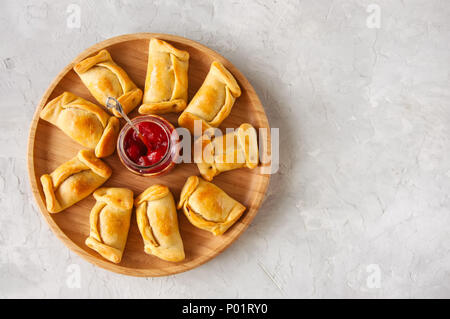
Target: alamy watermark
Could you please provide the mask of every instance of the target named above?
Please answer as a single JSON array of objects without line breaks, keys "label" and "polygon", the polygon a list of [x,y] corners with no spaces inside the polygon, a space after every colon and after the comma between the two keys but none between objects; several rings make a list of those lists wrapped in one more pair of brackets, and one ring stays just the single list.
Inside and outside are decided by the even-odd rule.
[{"label": "alamy watermark", "polygon": [[73,289],[77,289],[81,288],[81,270],[79,265],[77,264],[72,264],[67,267],[66,272],[70,274],[68,276],[66,279],[66,283],[67,287]]},{"label": "alamy watermark", "polygon": [[182,127],[176,128],[171,139],[178,139],[180,147],[180,155],[176,157],[175,161],[177,164],[182,163],[199,163],[232,164],[243,164],[249,161],[255,163],[259,163],[260,173],[265,174],[274,174],[278,172],[279,166],[279,128],[260,128],[257,130],[252,127],[246,130],[239,128],[226,128],[224,135],[219,128],[210,128],[205,131],[201,120],[194,120],[194,145],[193,149],[191,143],[192,137],[191,132],[187,129]]},{"label": "alamy watermark", "polygon": [[75,4],[71,3],[73,4],[69,4],[66,10],[66,14],[67,12],[68,14],[66,21],[67,28],[72,29],[80,29],[81,27],[81,9],[79,5]]},{"label": "alamy watermark", "polygon": [[377,289],[381,288],[381,269],[379,265],[377,264],[371,264],[366,266],[366,272],[369,274],[366,279],[366,286],[371,289]]},{"label": "alamy watermark", "polygon": [[366,11],[369,15],[366,20],[366,26],[370,29],[379,29],[381,26],[381,7],[377,4],[373,3],[368,5]]}]

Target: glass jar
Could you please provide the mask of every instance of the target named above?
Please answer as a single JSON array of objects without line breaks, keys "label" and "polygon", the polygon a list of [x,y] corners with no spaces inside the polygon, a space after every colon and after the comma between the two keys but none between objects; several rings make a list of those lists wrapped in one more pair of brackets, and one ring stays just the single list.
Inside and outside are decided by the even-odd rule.
[{"label": "glass jar", "polygon": [[163,118],[157,115],[147,115],[143,116],[139,116],[130,120],[135,126],[143,122],[150,122],[156,124],[165,132],[165,136],[167,139],[167,150],[160,160],[153,164],[147,166],[138,164],[131,159],[128,155],[125,148],[126,140],[129,131],[134,129],[127,123],[121,130],[117,142],[117,149],[120,160],[125,167],[135,174],[143,176],[157,176],[168,172],[174,167],[176,158],[179,154],[179,137],[173,125]]}]

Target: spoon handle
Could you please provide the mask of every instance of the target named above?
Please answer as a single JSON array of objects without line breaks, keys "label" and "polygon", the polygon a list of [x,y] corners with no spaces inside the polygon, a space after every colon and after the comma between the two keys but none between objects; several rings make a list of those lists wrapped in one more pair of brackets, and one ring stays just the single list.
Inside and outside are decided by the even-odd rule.
[{"label": "spoon handle", "polygon": [[112,97],[108,97],[106,101],[106,107],[111,110],[116,110],[127,122],[139,135],[140,133],[138,129],[137,129],[125,113],[119,101],[116,99]]},{"label": "spoon handle", "polygon": [[150,149],[145,138],[142,135],[138,129],[132,122],[129,118],[125,113],[119,101],[116,99],[112,97],[108,97],[106,101],[106,107],[111,110],[116,110],[127,122],[134,130],[137,134],[137,135],[147,148]]}]

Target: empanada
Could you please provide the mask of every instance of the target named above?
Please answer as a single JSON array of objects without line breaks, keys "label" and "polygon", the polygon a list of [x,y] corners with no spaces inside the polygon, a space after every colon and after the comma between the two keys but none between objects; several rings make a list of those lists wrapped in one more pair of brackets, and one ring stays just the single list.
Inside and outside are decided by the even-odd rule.
[{"label": "empanada", "polygon": [[[125,71],[112,60],[111,56],[107,50],[102,50],[96,55],[88,58],[78,63],[74,68],[75,71],[79,76],[84,84],[99,103],[105,107],[108,96],[115,98],[120,102],[125,113],[127,114],[133,110],[141,101],[142,97],[142,91],[134,84]],[[121,117],[117,111],[113,110],[114,116]]]},{"label": "empanada", "polygon": [[139,114],[161,114],[173,112],[181,112],[186,108],[188,95],[188,80],[189,52],[177,49],[168,43],[158,39],[152,38],[149,44],[148,63],[143,101],[143,103],[139,108]]},{"label": "empanada", "polygon": [[45,174],[41,176],[41,181],[46,201],[47,210],[51,213],[57,213],[71,206],[86,197],[103,184],[111,175],[112,169],[101,160],[95,157],[94,152],[90,150],[82,150],[78,152],[77,156],[61,165],[49,174]]},{"label": "empanada", "polygon": [[196,176],[190,176],[183,187],[178,205],[178,209],[182,208],[187,218],[194,226],[211,232],[215,235],[221,235],[238,220],[245,210],[247,208],[228,195],[221,189],[215,185]]},{"label": "empanada", "polygon": [[184,260],[185,256],[182,240],[179,231],[177,214],[173,197],[170,191],[166,186],[158,185],[153,185],[148,188],[135,199],[137,223],[144,242],[144,251],[148,254],[154,255],[164,260],[175,262]]},{"label": "empanada", "polygon": [[202,132],[208,128],[213,127],[218,127],[222,122],[230,113],[236,98],[241,95],[241,90],[237,82],[231,73],[218,61],[214,61],[211,65],[210,69],[201,87],[192,99],[187,107],[180,116],[178,120],[179,125],[189,129],[194,135],[194,120],[201,120],[202,128]]},{"label": "empanada", "polygon": [[95,149],[95,154],[98,158],[109,156],[114,152],[119,131],[119,120],[115,117],[109,115],[100,107],[88,101],[69,92],[65,92],[50,101],[42,110],[40,114],[41,118],[55,125],[75,141],[87,148]]},{"label": "empanada", "polygon": [[197,154],[195,161],[203,178],[209,181],[222,172],[243,167],[247,167],[251,169],[255,168],[258,164],[258,149],[256,131],[254,127],[248,123],[244,123],[236,130],[230,133],[216,137],[212,136],[211,138],[206,134],[195,142],[202,145],[197,148],[203,150]]},{"label": "empanada", "polygon": [[127,240],[128,233],[130,225],[130,221],[133,205],[133,192],[126,188],[111,188],[103,187],[95,191],[93,195],[97,201],[90,213],[90,236],[86,239],[85,244],[113,263],[120,263]]}]

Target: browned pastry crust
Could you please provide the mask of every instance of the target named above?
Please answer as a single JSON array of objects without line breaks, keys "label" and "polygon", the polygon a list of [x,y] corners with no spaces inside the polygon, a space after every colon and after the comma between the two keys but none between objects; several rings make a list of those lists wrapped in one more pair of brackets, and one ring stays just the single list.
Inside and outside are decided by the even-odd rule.
[{"label": "browned pastry crust", "polygon": [[218,127],[222,122],[230,113],[235,101],[241,94],[241,90],[237,82],[231,73],[218,61],[214,61],[211,65],[210,70],[199,90],[192,99],[187,107],[180,116],[178,120],[179,125],[189,129],[194,135],[194,120],[200,120],[202,124],[202,131],[212,127]]},{"label": "browned pastry crust", "polygon": [[139,108],[139,114],[163,114],[173,112],[181,112],[186,108],[188,95],[188,80],[189,52],[177,49],[168,43],[152,37],[149,44],[148,64],[145,85],[143,103]]},{"label": "browned pastry crust", "polygon": [[108,156],[114,152],[119,131],[119,120],[109,115],[99,106],[69,92],[65,92],[60,95],[49,102],[41,111],[40,117],[56,126],[75,141],[87,148],[94,149],[96,157],[100,158]]},{"label": "browned pastry crust", "polygon": [[215,235],[221,235],[235,223],[245,211],[246,207],[228,195],[221,189],[215,185],[196,176],[190,176],[187,180],[182,190],[177,208],[183,210],[185,215],[192,224],[197,227],[211,232]]},{"label": "browned pastry crust", "polygon": [[86,197],[99,187],[110,177],[112,172],[111,168],[102,161],[94,156],[94,152],[89,150],[82,150],[78,152],[77,156],[61,165],[49,174],[45,174],[41,176],[41,181],[46,201],[47,210],[51,213],[57,213],[71,206]]},{"label": "browned pastry crust", "polygon": [[105,258],[114,263],[120,263],[127,240],[133,204],[133,192],[126,188],[108,188],[104,187],[96,190],[93,195],[97,201],[90,213],[90,236],[86,239],[85,244],[100,254]]},{"label": "browned pastry crust", "polygon": [[[116,98],[121,104],[126,115],[133,110],[141,101],[142,97],[142,91],[134,84],[125,71],[112,60],[111,56],[107,50],[101,50],[99,53],[84,60],[75,65],[74,69],[90,92],[101,105],[105,106],[108,97]],[[117,111],[113,110],[115,117],[121,117]]]},{"label": "browned pastry crust", "polygon": [[170,191],[166,186],[160,185],[152,185],[139,195],[135,200],[137,223],[144,242],[144,250],[147,254],[151,254],[167,261],[176,262],[184,260],[185,256],[183,244],[179,231],[177,214],[173,197]]},{"label": "browned pastry crust", "polygon": [[259,157],[256,132],[255,128],[248,123],[244,123],[236,130],[230,133],[216,137],[214,136],[210,137],[207,133],[195,142],[202,145],[198,148],[202,150],[201,154],[197,154],[195,161],[203,178],[210,182],[216,176],[223,172],[244,167],[252,169],[258,166],[259,161]]}]

